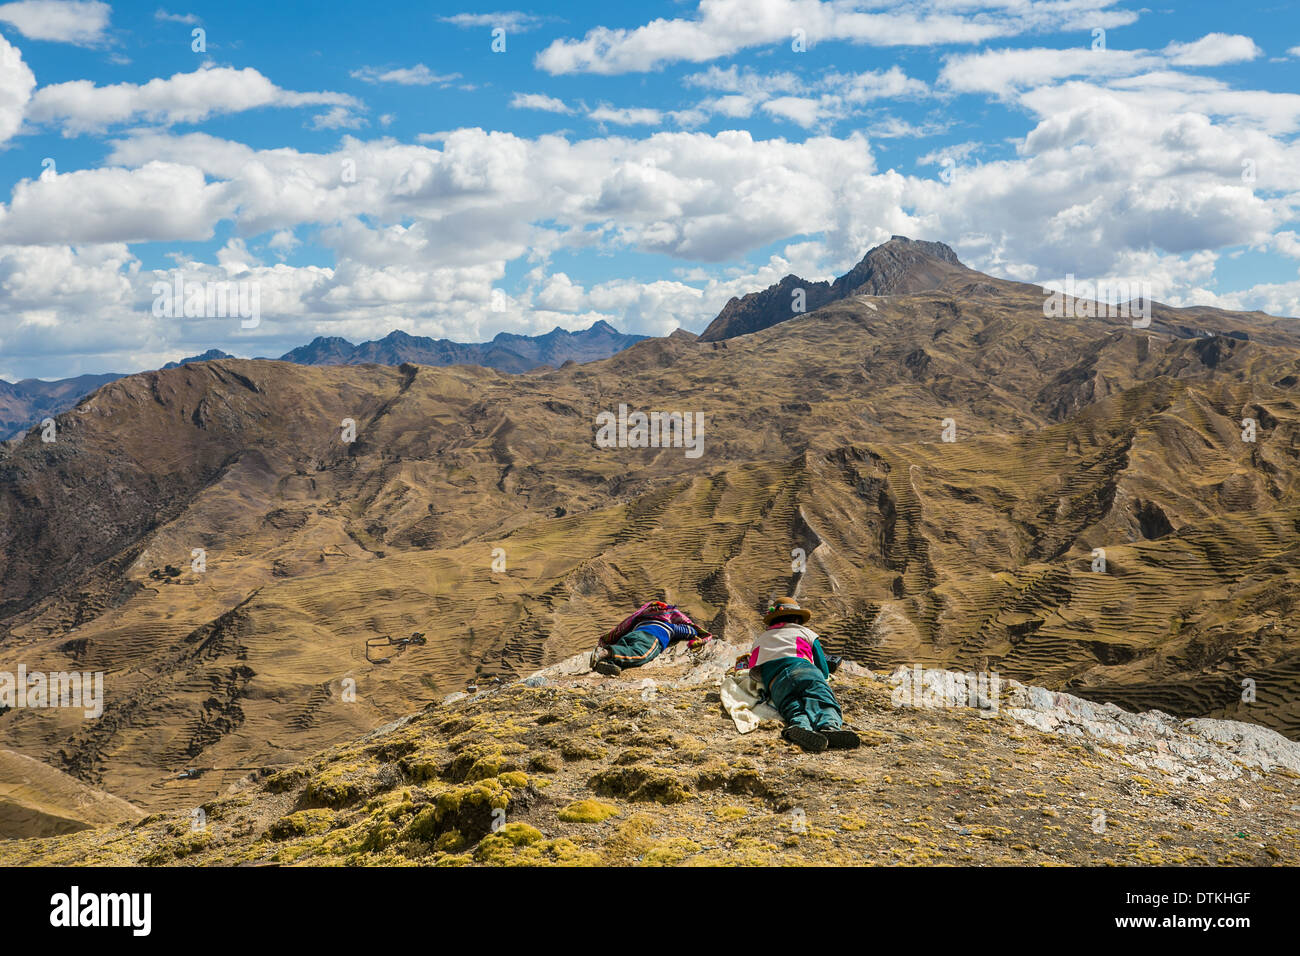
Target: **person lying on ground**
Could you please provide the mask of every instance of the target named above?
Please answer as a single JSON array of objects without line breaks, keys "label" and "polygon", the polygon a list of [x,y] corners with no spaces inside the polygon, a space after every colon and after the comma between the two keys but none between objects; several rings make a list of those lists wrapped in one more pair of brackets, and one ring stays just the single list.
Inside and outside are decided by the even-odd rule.
[{"label": "person lying on ground", "polygon": [[592,653],[590,661],[592,669],[607,676],[618,676],[624,669],[641,666],[652,660],[674,640],[691,639],[692,646],[710,639],[712,635],[692,621],[690,617],[676,607],[660,601],[650,601],[600,638],[600,643]]},{"label": "person lying on ground", "polygon": [[780,598],[769,607],[764,617],[765,630],[760,633],[749,656],[750,671],[768,695],[774,708],[780,712],[786,725],[782,736],[807,751],[822,752],[828,747],[846,749],[860,746],[860,737],[843,726],[841,707],[828,682],[831,667],[821,645],[818,634],[805,626],[812,612],[801,608],[793,598]]}]

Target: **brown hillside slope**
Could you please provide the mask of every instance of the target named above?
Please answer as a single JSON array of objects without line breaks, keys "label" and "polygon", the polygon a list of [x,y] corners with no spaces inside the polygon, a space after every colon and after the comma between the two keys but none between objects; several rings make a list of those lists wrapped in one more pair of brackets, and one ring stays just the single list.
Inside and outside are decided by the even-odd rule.
[{"label": "brown hillside slope", "polygon": [[0,839],[66,834],[98,826],[137,822],[144,814],[131,804],[103,792],[92,789],[74,778],[27,757],[0,747]]},{"label": "brown hillside slope", "polygon": [[[681,336],[645,341],[604,362],[516,378],[477,368],[302,367],[263,361],[215,361],[119,380],[60,418],[56,444],[31,436],[0,451],[0,670],[105,670],[106,713],[96,722],[66,710],[15,710],[0,715],[7,745],[150,808],[193,806],[258,767],[290,765],[493,672],[515,677],[578,651],[637,602],[664,594],[720,633],[743,642],[757,625],[756,606],[775,592],[793,591],[816,607],[828,647],[880,667],[915,662],[996,668],[1005,676],[1182,715],[1234,716],[1300,735],[1300,637],[1296,629],[1300,350],[1281,324],[1247,315],[1162,310],[1150,331],[1113,319],[1044,320],[1041,291],[992,279],[990,289],[849,299],[754,334],[709,344]],[[595,448],[597,413],[630,409],[701,412],[706,423],[702,456],[688,459],[682,448]],[[422,632],[427,640],[377,665],[366,660],[365,640]],[[1253,336],[1182,339],[1154,328],[1211,323]],[[1241,418],[1258,421],[1257,442],[1241,441]],[[341,442],[342,419],[356,421],[357,442]],[[1107,572],[1092,571],[1092,549],[1106,549]],[[191,571],[193,549],[206,550],[206,572]],[[957,441],[942,441],[943,419],[953,419]],[[1257,700],[1241,700],[1245,679],[1256,682]]]},{"label": "brown hillside slope", "polygon": [[58,838],[0,842],[0,863],[67,865],[960,865],[1294,865],[1299,859],[1300,746],[1254,726],[1131,713],[1012,683],[972,706],[908,706],[900,680],[847,664],[831,679],[864,743],[859,750],[805,754],[781,739],[774,720],[741,737],[719,705],[718,680],[742,644],[714,644],[690,654],[679,644],[637,673],[606,680],[572,659],[518,684],[439,704],[275,773],[251,775],[201,807]]}]

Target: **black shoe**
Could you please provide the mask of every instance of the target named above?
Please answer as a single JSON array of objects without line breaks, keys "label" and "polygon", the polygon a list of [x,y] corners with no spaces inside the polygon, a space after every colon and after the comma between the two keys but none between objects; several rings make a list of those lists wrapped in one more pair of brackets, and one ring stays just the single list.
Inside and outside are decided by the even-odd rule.
[{"label": "black shoe", "polygon": [[846,728],[831,729],[823,728],[817,731],[826,738],[828,746],[833,749],[853,749],[859,747],[861,742],[859,735],[853,731]]},{"label": "black shoe", "polygon": [[622,674],[622,668],[610,661],[602,659],[595,664],[592,669],[597,672],[607,676],[616,677]]},{"label": "black shoe", "polygon": [[804,750],[809,752],[818,753],[827,749],[828,743],[827,738],[820,733],[794,725],[785,728],[782,735],[784,739],[796,744]]}]

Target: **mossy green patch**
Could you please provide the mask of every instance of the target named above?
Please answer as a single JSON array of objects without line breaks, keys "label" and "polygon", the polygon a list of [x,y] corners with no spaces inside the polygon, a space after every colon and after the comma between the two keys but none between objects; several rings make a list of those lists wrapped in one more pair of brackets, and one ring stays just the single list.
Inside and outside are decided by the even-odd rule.
[{"label": "mossy green patch", "polygon": [[614,759],[613,763],[618,766],[623,766],[635,764],[649,759],[654,756],[654,752],[648,748],[642,747],[632,747],[622,752]]},{"label": "mossy green patch", "polygon": [[611,817],[620,815],[620,811],[615,807],[599,801],[588,799],[573,803],[561,809],[557,814],[560,820],[567,822],[592,823],[599,823]]},{"label": "mossy green patch", "polygon": [[434,844],[440,836],[453,829],[461,832],[469,843],[489,833],[510,805],[510,794],[499,778],[491,778],[471,785],[451,788],[438,794],[433,802],[417,812],[401,834],[402,838]]},{"label": "mossy green patch", "polygon": [[140,863],[149,866],[163,865],[178,859],[183,858],[206,848],[211,844],[213,839],[211,831],[206,830],[189,833],[179,838],[165,842],[151,852],[140,857]]},{"label": "mossy green patch", "polygon": [[365,790],[358,778],[361,771],[359,766],[339,763],[327,766],[309,779],[298,801],[299,809],[324,808],[340,809],[360,801],[365,795]]},{"label": "mossy green patch", "polygon": [[335,815],[331,810],[321,808],[303,810],[292,813],[274,822],[268,829],[267,834],[270,839],[281,840],[312,835],[325,832],[331,828]]},{"label": "mossy green patch", "polygon": [[649,801],[664,804],[674,804],[689,800],[692,795],[689,789],[674,775],[666,771],[637,766],[627,767],[612,767],[593,776],[589,784],[594,791],[601,795],[625,798],[632,801]]},{"label": "mossy green patch", "polygon": [[435,843],[435,849],[439,851],[448,852],[456,852],[462,849],[466,846],[467,842],[464,836],[459,830],[454,829],[441,834]]},{"label": "mossy green patch", "polygon": [[565,761],[591,760],[601,759],[607,755],[606,749],[589,741],[573,738],[565,738],[558,743],[558,750]]},{"label": "mossy green patch", "polygon": [[474,853],[475,859],[481,862],[498,864],[510,862],[514,857],[517,848],[540,842],[545,839],[543,834],[532,826],[522,823],[508,823],[496,831],[484,837],[480,842]]},{"label": "mossy green patch", "polygon": [[[263,786],[268,792],[279,793],[293,789],[303,782],[309,775],[307,769],[296,767],[274,773],[266,780]],[[158,815],[146,818],[139,822],[146,823],[155,819]]]},{"label": "mossy green patch", "polygon": [[683,838],[674,838],[663,842],[650,849],[643,857],[643,862],[649,865],[672,866],[680,864],[689,856],[700,851],[701,847],[697,842]]}]

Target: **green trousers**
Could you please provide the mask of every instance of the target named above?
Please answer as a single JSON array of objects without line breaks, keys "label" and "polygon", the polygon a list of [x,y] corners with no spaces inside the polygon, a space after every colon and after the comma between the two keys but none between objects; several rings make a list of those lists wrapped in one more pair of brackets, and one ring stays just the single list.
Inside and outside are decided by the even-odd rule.
[{"label": "green trousers", "polygon": [[842,710],[828,682],[817,667],[803,658],[784,658],[763,663],[757,668],[762,685],[768,690],[772,706],[780,712],[787,725],[795,725],[809,730],[838,729],[842,726]]},{"label": "green trousers", "polygon": [[623,669],[641,666],[653,659],[661,652],[662,646],[658,638],[653,632],[636,629],[608,645],[610,652],[609,660]]}]

